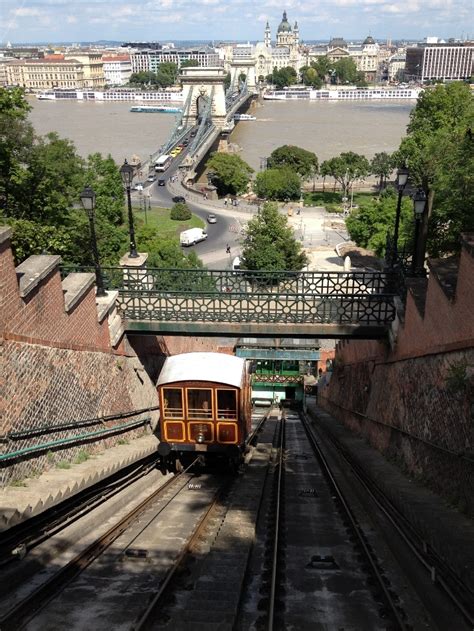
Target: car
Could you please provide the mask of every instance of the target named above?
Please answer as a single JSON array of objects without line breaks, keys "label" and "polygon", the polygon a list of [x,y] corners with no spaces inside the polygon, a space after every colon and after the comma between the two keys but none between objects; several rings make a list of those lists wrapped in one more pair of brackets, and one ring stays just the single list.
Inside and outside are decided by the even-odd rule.
[{"label": "car", "polygon": [[132,190],[137,191],[143,191],[143,183],[139,182],[137,182],[132,186]]},{"label": "car", "polygon": [[158,181],[158,186],[165,186],[166,184],[166,180],[162,178],[161,177]]},{"label": "car", "polygon": [[173,202],[176,203],[185,203],[186,200],[185,199],[183,196],[173,196],[172,199]]},{"label": "car", "polygon": [[183,144],[183,147],[187,147],[189,144],[189,140],[187,139],[185,139],[182,144]]},{"label": "car", "polygon": [[197,134],[197,130],[193,130],[190,135],[191,137],[195,137]]},{"label": "car", "polygon": [[147,182],[154,182],[156,179],[156,175],[152,174],[150,174],[147,178]]},{"label": "car", "polygon": [[207,222],[210,224],[213,224],[217,222],[217,219],[215,214],[208,214],[207,218]]}]

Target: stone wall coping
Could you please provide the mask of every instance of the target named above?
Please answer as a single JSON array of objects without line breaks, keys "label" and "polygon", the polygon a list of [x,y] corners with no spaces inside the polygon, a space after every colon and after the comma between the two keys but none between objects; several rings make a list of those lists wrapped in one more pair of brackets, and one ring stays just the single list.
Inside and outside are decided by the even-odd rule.
[{"label": "stone wall coping", "polygon": [[115,305],[115,302],[118,296],[118,291],[107,291],[105,296],[101,297],[96,297],[96,301],[98,316],[98,320],[100,324],[104,319]]},{"label": "stone wall coping", "polygon": [[140,268],[144,266],[148,258],[148,253],[138,253],[138,257],[131,258],[128,253],[121,257],[119,264],[122,267]]},{"label": "stone wall coping", "polygon": [[93,285],[95,280],[95,274],[91,273],[70,273],[62,282],[62,286],[64,293],[65,306],[66,312],[70,311],[78,304]]},{"label": "stone wall coping", "polygon": [[0,226],[0,244],[1,244],[10,239],[12,234],[12,229],[8,226]]},{"label": "stone wall coping", "polygon": [[57,255],[32,255],[15,268],[19,284],[19,292],[21,297],[24,298],[45,278],[54,270],[58,267],[61,261],[61,257]]}]

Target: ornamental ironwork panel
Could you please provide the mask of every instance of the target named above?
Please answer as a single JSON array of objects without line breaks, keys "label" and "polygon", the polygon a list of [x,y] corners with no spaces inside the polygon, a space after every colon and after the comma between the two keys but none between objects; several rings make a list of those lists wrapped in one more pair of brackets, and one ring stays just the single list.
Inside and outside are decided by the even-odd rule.
[{"label": "ornamental ironwork panel", "polygon": [[[122,315],[129,320],[144,320],[186,322],[268,323],[315,323],[381,325],[390,323],[395,317],[394,297],[401,293],[399,272],[299,272],[288,271],[268,272],[195,269],[161,269],[103,268],[103,275],[106,288],[119,290],[117,305]],[[79,268],[70,271],[92,271]]]}]

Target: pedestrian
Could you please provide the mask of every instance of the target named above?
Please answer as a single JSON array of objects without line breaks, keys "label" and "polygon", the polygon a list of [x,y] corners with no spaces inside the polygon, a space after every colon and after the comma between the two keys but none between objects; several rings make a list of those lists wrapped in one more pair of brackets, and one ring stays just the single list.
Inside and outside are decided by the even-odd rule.
[{"label": "pedestrian", "polygon": [[204,193],[204,199],[207,200],[208,198],[208,197],[207,193]]},{"label": "pedestrian", "polygon": [[228,204],[227,199],[228,198],[225,198],[224,201],[224,205],[227,206],[227,202]]},{"label": "pedestrian", "polygon": [[226,247],[226,254],[230,254],[229,255],[231,254],[231,249],[229,244],[227,244]]}]

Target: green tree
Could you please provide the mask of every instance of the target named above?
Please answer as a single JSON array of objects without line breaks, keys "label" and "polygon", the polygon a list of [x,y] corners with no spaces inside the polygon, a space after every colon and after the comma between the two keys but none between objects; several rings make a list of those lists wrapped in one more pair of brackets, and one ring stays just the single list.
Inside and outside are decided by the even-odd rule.
[{"label": "green tree", "polygon": [[301,182],[299,176],[292,170],[287,167],[285,168],[270,168],[257,174],[254,184],[254,189],[258,197],[271,200],[278,200],[282,201],[287,199],[292,200],[300,199],[301,191]]},{"label": "green tree", "polygon": [[286,216],[280,214],[276,203],[266,203],[259,214],[248,222],[242,250],[241,263],[241,268],[248,270],[265,270],[269,271],[290,270],[301,270],[307,263],[307,258],[300,243],[295,239],[292,229],[288,225]]},{"label": "green tree", "polygon": [[96,216],[103,217],[109,222],[117,226],[121,225],[124,220],[124,195],[122,179],[118,168],[113,158],[109,155],[105,158],[99,153],[95,153],[88,156],[85,166],[85,178],[83,175],[83,181],[84,185],[90,185],[96,194]]},{"label": "green tree", "polygon": [[234,194],[238,194],[246,191],[252,175],[253,169],[243,160],[238,156],[234,154],[220,153],[212,153],[210,160],[207,163],[208,170],[214,173],[212,182],[217,188],[219,195]]},{"label": "green tree", "polygon": [[319,76],[317,71],[312,64],[309,66],[305,66],[300,69],[301,80],[304,85],[312,87],[316,89],[320,89],[322,87],[324,80]]},{"label": "green tree", "polygon": [[165,88],[174,85],[176,82],[178,74],[178,66],[173,63],[166,62],[159,65],[156,74],[156,82],[160,87]]},{"label": "green tree", "polygon": [[142,87],[146,85],[156,85],[156,74],[151,71],[141,71],[137,73],[134,73],[130,76],[129,83],[133,85],[141,85]]},{"label": "green tree", "polygon": [[385,185],[388,178],[393,170],[393,157],[389,154],[385,152],[381,152],[375,154],[370,163],[371,173],[379,177],[379,189],[381,190]]},{"label": "green tree", "polygon": [[316,154],[296,146],[288,145],[283,145],[272,152],[268,159],[268,168],[276,168],[287,167],[296,173],[304,180],[310,178],[318,172],[318,160]]},{"label": "green tree", "polygon": [[280,69],[274,68],[272,74],[267,76],[267,80],[278,88],[281,88],[295,84],[297,80],[297,74],[294,68],[288,66]]},{"label": "green tree", "polygon": [[345,57],[340,59],[333,65],[333,69],[335,72],[337,83],[342,84],[355,84],[361,87],[366,84],[363,73],[359,72],[353,59],[349,57]]},{"label": "green tree", "polygon": [[27,177],[27,165],[30,149],[34,141],[34,134],[33,129],[27,118],[30,108],[24,96],[24,91],[18,88],[10,90],[0,87],[0,209],[6,216],[17,209],[17,200],[24,187],[24,182]]},{"label": "green tree", "polygon": [[[471,230],[473,225],[472,210],[474,202],[472,188],[472,176],[468,169],[472,167],[472,161],[469,157],[469,149],[472,145],[472,130],[474,126],[474,103],[468,86],[461,82],[438,86],[421,94],[416,106],[411,112],[407,135],[402,141],[396,156],[397,165],[408,166],[412,183],[423,190],[427,197],[427,210],[423,218],[420,249],[434,255],[447,254],[459,250],[460,245],[460,232]],[[457,217],[454,222],[450,216]]]},{"label": "green tree", "polygon": [[192,215],[191,211],[185,203],[175,203],[172,207],[170,213],[170,219],[175,220],[182,221],[190,219]]},{"label": "green tree", "polygon": [[180,64],[180,68],[197,67],[199,66],[199,64],[198,60],[194,59],[187,59],[189,60],[185,60]]},{"label": "green tree", "polygon": [[343,196],[347,196],[349,190],[354,181],[365,178],[370,172],[370,165],[365,156],[350,151],[342,153],[338,156],[325,161],[321,164],[320,173],[323,176],[329,176],[334,178],[342,187]]},{"label": "green tree", "polygon": [[[389,188],[377,197],[359,202],[359,208],[355,209],[346,220],[346,224],[350,237],[358,246],[374,251],[379,256],[383,256],[385,249],[387,232],[393,229],[396,214],[397,196],[393,188]],[[401,210],[399,248],[403,247],[403,243],[411,239],[413,230],[413,212],[411,200],[403,197]]]}]

